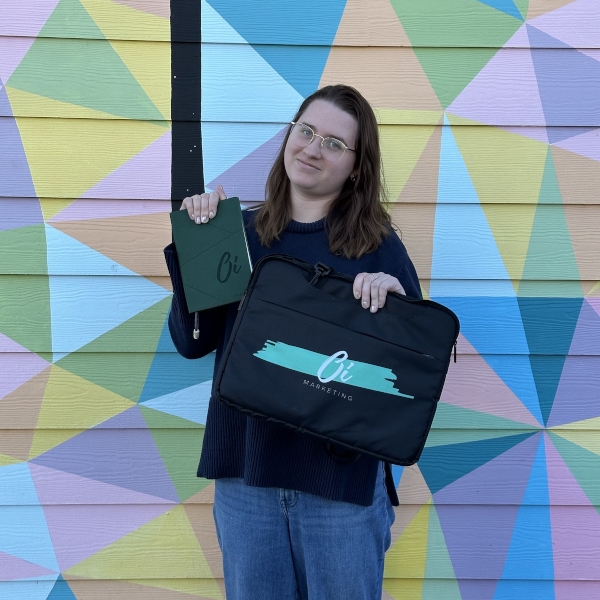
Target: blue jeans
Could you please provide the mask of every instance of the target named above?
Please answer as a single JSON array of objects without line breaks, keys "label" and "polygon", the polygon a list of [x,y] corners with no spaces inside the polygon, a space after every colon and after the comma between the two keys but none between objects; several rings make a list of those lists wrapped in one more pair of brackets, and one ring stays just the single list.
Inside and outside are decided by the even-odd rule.
[{"label": "blue jeans", "polygon": [[219,543],[222,551],[227,600],[381,600],[384,556],[391,542],[390,532],[395,516],[385,488],[383,466],[378,471],[373,504],[368,507],[330,500],[295,490],[246,486],[242,479],[218,479],[215,483],[214,515]]}]

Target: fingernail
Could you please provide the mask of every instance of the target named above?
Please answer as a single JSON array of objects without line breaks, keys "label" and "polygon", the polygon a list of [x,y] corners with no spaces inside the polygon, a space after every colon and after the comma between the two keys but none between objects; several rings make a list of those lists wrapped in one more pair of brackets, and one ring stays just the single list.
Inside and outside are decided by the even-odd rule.
[{"label": "fingernail", "polygon": [[208,220],[209,219],[205,216],[203,216],[202,219],[202,223],[206,223]]},{"label": "fingernail", "polygon": [[379,308],[382,308],[383,307],[383,303],[381,301],[379,304]]},{"label": "fingernail", "polygon": [[376,307],[377,306],[373,305],[371,307],[371,311],[373,314],[376,310]]},{"label": "fingernail", "polygon": [[367,308],[368,306],[368,302],[364,301],[363,300],[362,304],[364,308]]},{"label": "fingernail", "polygon": [[215,215],[214,216],[214,212],[211,211],[210,213],[209,211],[209,218],[213,218]]},{"label": "fingernail", "polygon": [[201,218],[199,217],[196,218],[196,223],[199,224],[201,223]]},{"label": "fingernail", "polygon": [[354,295],[356,299],[359,299],[360,295],[360,293],[359,292],[355,292]]}]

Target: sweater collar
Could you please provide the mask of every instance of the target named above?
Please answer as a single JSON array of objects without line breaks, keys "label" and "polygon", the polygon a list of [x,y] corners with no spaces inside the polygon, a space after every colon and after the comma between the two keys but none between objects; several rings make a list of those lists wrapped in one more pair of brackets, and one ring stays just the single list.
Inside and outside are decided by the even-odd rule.
[{"label": "sweater collar", "polygon": [[286,231],[297,233],[311,233],[323,230],[325,226],[326,217],[316,221],[308,223],[299,222],[291,219],[286,228]]}]

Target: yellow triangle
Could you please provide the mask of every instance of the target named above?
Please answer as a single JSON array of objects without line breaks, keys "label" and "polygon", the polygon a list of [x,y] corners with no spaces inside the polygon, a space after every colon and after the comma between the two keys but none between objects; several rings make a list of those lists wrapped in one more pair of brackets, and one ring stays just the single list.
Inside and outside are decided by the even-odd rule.
[{"label": "yellow triangle", "polygon": [[[600,417],[588,420],[594,422],[595,428],[588,427],[583,431],[576,431],[567,429],[563,430],[557,430],[552,427],[552,431],[561,437],[591,452],[600,456],[600,435],[598,435],[598,430],[600,427]],[[574,423],[570,423],[568,427],[573,427]]]},{"label": "yellow triangle", "polygon": [[127,40],[111,40],[111,45],[146,93],[150,99],[166,120],[170,120],[171,102],[171,45],[163,42],[153,42],[143,43]]},{"label": "yellow triangle", "polygon": [[170,42],[170,19],[161,17],[106,0],[79,0],[104,34],[107,39],[138,40],[148,40]]},{"label": "yellow triangle", "polygon": [[7,93],[15,116],[24,117],[49,117],[63,119],[122,119],[122,118],[109,113],[49,98],[21,90],[6,85]]},{"label": "yellow triangle", "polygon": [[586,295],[586,296],[595,297],[600,296],[600,282],[597,282],[589,291]]},{"label": "yellow triangle", "polygon": [[521,278],[526,258],[548,151],[547,144],[493,127],[481,127],[479,123],[448,115],[455,140],[461,152],[507,270],[515,286]]},{"label": "yellow triangle", "polygon": [[397,199],[422,153],[435,128],[433,125],[419,126],[381,125],[379,129],[380,135],[380,144],[385,182],[389,200]]},{"label": "yellow triangle", "polygon": [[122,412],[135,405],[135,403],[119,395],[61,368],[53,364],[45,391],[30,452],[30,458],[36,456],[94,426]]},{"label": "yellow triangle", "polygon": [[[193,579],[215,580],[182,505],[178,505],[159,517],[144,525],[66,571],[68,575],[97,579],[135,580],[168,579],[178,580]],[[211,597],[221,598],[218,586],[215,581]]]},{"label": "yellow triangle", "polygon": [[75,199],[53,198],[40,198],[40,203],[42,212],[45,220],[47,221],[59,213],[75,201]]},{"label": "yellow triangle", "polygon": [[421,508],[410,523],[404,530],[402,534],[387,552],[384,573],[385,578],[424,579],[426,565],[429,516],[431,501],[427,501]]},{"label": "yellow triangle", "polygon": [[156,588],[165,589],[202,597],[202,599],[209,598],[216,600],[223,600],[224,597],[214,579],[193,579],[188,578],[184,579],[146,579],[142,580],[136,579],[129,580],[130,583]]},{"label": "yellow triangle", "polygon": [[25,462],[22,460],[8,455],[2,454],[0,454],[0,467]]},{"label": "yellow triangle", "polygon": [[38,197],[57,198],[77,198],[165,133],[165,127],[151,122],[137,121],[86,119],[36,119],[16,117],[17,123]]}]

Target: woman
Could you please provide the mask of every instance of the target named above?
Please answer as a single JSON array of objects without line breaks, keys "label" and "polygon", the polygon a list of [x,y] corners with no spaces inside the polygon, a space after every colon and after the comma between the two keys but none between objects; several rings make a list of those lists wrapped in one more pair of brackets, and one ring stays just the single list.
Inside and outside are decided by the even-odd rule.
[{"label": "woman", "polygon": [[[393,505],[398,503],[390,467],[375,459],[234,411],[211,398],[198,475],[216,480],[214,514],[223,559],[227,600],[327,600],[379,600],[381,596],[384,555],[390,544],[390,528],[394,519]],[[266,201],[258,210],[243,212],[252,262],[270,253],[290,254],[313,264],[320,262],[354,277],[354,294],[365,309],[375,313],[384,306],[389,290],[420,298],[418,278],[404,247],[392,229],[389,216],[382,204],[381,163],[376,119],[368,102],[352,87],[337,85],[320,89],[305,100],[291,122],[266,184]],[[199,358],[216,349],[216,370],[235,321],[237,305],[227,305],[200,313],[200,339],[192,339],[193,319],[185,307],[175,251],[170,245],[165,252],[175,290],[169,324],[175,346],[185,358]],[[216,215],[219,201],[227,196],[220,185],[217,191],[184,199],[182,207],[199,226]]]}]

